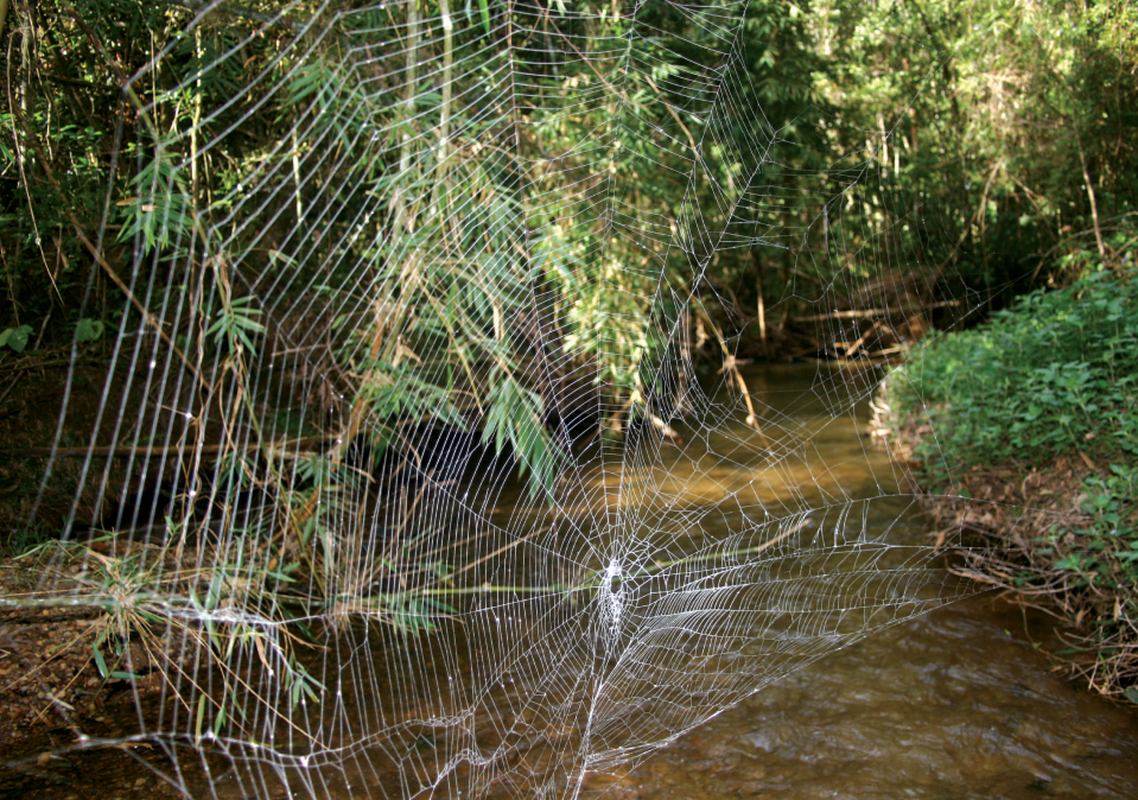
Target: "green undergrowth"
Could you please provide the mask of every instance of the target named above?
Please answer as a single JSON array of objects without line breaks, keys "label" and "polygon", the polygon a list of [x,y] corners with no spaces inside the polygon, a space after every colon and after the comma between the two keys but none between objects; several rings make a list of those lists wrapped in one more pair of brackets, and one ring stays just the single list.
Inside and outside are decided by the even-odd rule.
[{"label": "green undergrowth", "polygon": [[918,421],[929,424],[936,433],[918,443],[916,453],[932,483],[943,485],[959,465],[989,465],[1012,461],[1040,462],[1064,453],[1082,451],[1092,458],[1133,460],[1138,451],[1138,314],[1132,280],[1112,280],[1104,273],[1098,273],[1062,291],[1031,293],[1010,310],[997,313],[989,323],[971,331],[932,334],[910,353],[906,362],[890,380],[890,400],[901,423]]},{"label": "green undergrowth", "polygon": [[884,382],[879,403],[886,410],[888,435],[905,451],[941,520],[977,533],[987,547],[969,563],[968,574],[1020,592],[1029,600],[1059,607],[1078,628],[1077,645],[1065,653],[1098,690],[1138,702],[1138,289],[1132,269],[1094,272],[1064,290],[1034,292],[974,330],[928,336]]}]

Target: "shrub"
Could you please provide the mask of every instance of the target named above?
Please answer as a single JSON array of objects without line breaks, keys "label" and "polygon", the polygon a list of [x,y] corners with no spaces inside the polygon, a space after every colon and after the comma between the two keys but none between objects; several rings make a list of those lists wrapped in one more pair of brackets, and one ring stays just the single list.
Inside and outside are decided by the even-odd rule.
[{"label": "shrub", "polygon": [[[889,410],[888,432],[910,450],[920,484],[931,493],[939,517],[979,533],[985,546],[969,555],[963,573],[1016,591],[1034,601],[1047,597],[1080,631],[1067,656],[1096,689],[1138,702],[1138,458],[1138,301],[1132,274],[1097,272],[1060,291],[1032,293],[975,330],[928,336],[884,382],[882,407]],[[992,502],[978,513],[977,500]]]},{"label": "shrub", "polygon": [[958,468],[995,465],[1010,461],[1042,463],[1063,453],[1080,452],[1107,459],[1138,454],[1138,393],[1138,311],[1133,280],[1097,273],[1061,291],[1036,292],[1023,297],[1013,309],[997,313],[989,323],[968,332],[930,334],[888,378],[888,401],[894,411],[893,428],[927,424],[936,436],[923,438],[913,453],[929,477],[941,485]]}]

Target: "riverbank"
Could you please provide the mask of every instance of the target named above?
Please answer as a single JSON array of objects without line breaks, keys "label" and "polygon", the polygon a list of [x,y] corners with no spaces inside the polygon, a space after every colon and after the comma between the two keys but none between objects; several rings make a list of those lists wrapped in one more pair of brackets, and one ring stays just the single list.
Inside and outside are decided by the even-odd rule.
[{"label": "riverbank", "polygon": [[20,601],[40,589],[46,576],[64,590],[80,576],[81,566],[59,563],[33,553],[21,558],[0,558],[0,596],[7,601],[0,609],[0,751],[46,731],[59,731],[65,740],[77,726],[89,731],[101,730],[122,715],[133,716],[138,698],[159,694],[164,680],[152,656],[139,642],[131,641],[123,645],[106,610],[96,604],[61,607],[22,606]]},{"label": "riverbank", "polygon": [[1099,273],[1062,291],[1028,295],[1013,309],[972,331],[928,337],[883,383],[876,402],[877,430],[889,443],[894,456],[910,463],[942,541],[959,534],[974,547],[960,571],[972,578],[998,587],[1059,617],[1069,628],[1066,645],[1053,653],[1069,671],[1101,694],[1138,703],[1138,314],[1132,276]]}]

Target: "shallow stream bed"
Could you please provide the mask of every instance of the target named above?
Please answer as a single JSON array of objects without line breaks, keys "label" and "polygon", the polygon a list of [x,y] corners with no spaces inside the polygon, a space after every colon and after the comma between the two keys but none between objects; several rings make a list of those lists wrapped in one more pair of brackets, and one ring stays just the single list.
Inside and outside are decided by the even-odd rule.
[{"label": "shallow stream bed", "polygon": [[[632,767],[622,767],[588,778],[581,795],[631,800],[695,800],[725,798],[890,800],[897,797],[930,800],[1138,797],[1138,714],[1062,679],[1046,652],[1062,646],[1048,617],[1038,612],[1025,612],[992,592],[976,593],[921,617],[887,628],[771,684]],[[864,534],[904,544],[929,544],[932,533],[912,496],[903,491],[904,471],[866,437],[866,390],[873,376],[779,366],[749,369],[745,375],[759,409],[769,447],[731,447],[750,435],[740,423],[734,435],[686,445],[708,450],[695,456],[675,449],[676,463],[660,471],[672,494],[685,503],[712,503],[748,493],[775,517],[870,498]],[[0,797],[140,800],[178,793],[151,773],[170,770],[160,751],[144,743],[70,751],[60,760],[45,755],[69,732],[56,729],[27,746],[45,751],[41,760],[30,749],[6,757],[32,756],[33,772],[0,772]],[[356,759],[353,778],[332,769],[312,782],[318,796],[337,800],[409,794],[398,770],[385,770],[369,751]],[[214,760],[210,779],[193,769],[192,755],[182,762],[184,786],[196,797],[290,797],[268,767],[253,781]],[[344,701],[345,736],[390,699],[380,683],[375,694]],[[136,723],[133,709],[125,703],[109,710],[94,733],[127,738]],[[382,663],[388,652],[376,640],[368,663]],[[421,743],[428,756],[435,743],[423,736]],[[504,789],[493,797],[527,796]],[[726,531],[703,530],[710,540]]]},{"label": "shallow stream bed", "polygon": [[[1046,652],[1063,646],[1050,619],[1040,612],[1023,610],[990,591],[963,599],[915,620],[879,632],[768,687],[689,734],[615,781],[631,797],[657,800],[715,798],[811,798],[960,800],[964,798],[1120,798],[1138,798],[1138,717],[1133,708],[1116,704],[1062,678]],[[783,413],[781,427],[809,432],[810,452],[796,467],[800,492],[833,493],[839,485],[854,493],[896,492],[900,476],[883,448],[868,443],[865,434],[869,411],[863,401],[851,416],[832,416],[811,372],[795,367],[768,367],[746,373],[758,400]],[[901,542],[929,542],[930,531],[920,509],[900,494],[895,500],[874,503],[869,523]]]}]

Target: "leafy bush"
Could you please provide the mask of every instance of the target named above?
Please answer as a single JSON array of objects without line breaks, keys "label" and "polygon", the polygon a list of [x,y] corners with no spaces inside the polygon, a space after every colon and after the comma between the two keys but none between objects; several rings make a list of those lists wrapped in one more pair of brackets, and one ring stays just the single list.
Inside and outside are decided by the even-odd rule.
[{"label": "leafy bush", "polygon": [[943,483],[950,471],[962,466],[987,466],[1012,461],[1041,463],[1060,454],[1077,451],[1108,459],[1138,453],[1138,396],[1134,390],[1138,374],[1138,316],[1133,280],[1096,273],[1062,291],[1029,293],[1010,310],[997,313],[988,324],[970,331],[929,336],[889,378],[889,398],[898,426],[926,423],[937,433],[918,444],[914,455],[935,482]]},{"label": "leafy bush", "polygon": [[[891,433],[911,447],[919,478],[926,487],[944,495],[937,502],[952,509],[933,513],[979,533],[986,547],[969,554],[962,572],[1036,599],[1048,597],[1080,631],[1076,647],[1064,653],[1095,689],[1138,702],[1138,458],[1138,312],[1133,274],[1095,272],[1065,290],[1033,293],[976,330],[928,337],[885,382],[883,406],[892,410]],[[994,503],[986,513],[975,514],[969,497]]]}]

